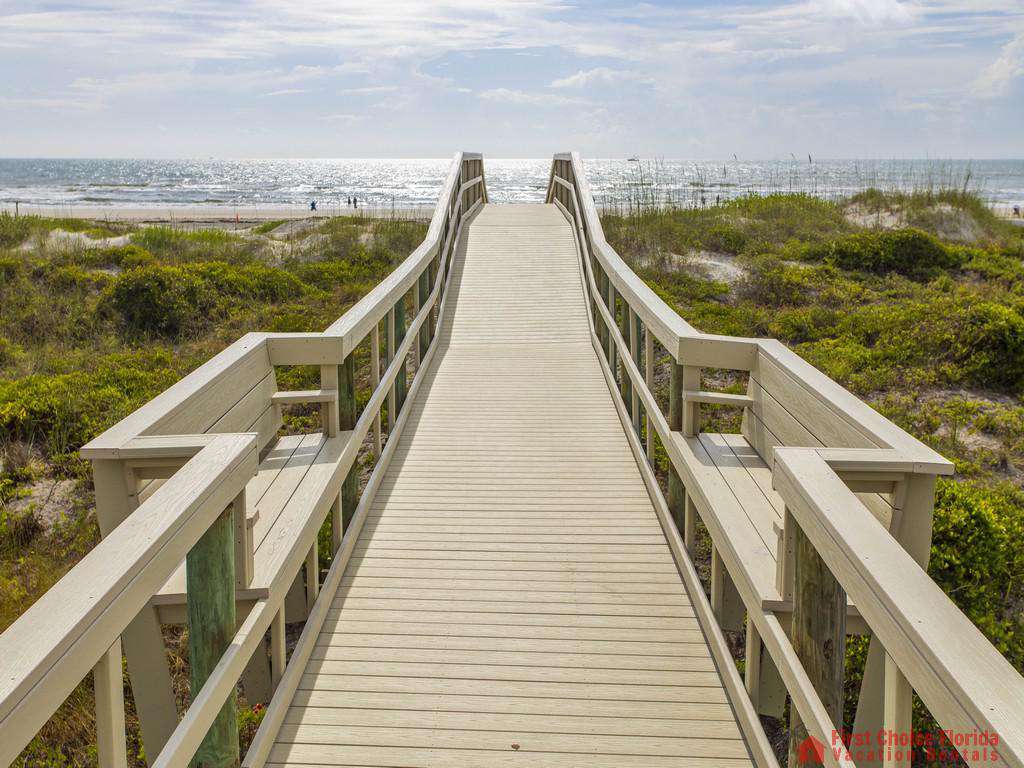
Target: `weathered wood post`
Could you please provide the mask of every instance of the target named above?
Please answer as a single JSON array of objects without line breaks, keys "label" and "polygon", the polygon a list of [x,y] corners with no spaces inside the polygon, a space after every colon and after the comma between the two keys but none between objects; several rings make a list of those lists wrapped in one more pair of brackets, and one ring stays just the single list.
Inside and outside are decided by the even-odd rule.
[{"label": "weathered wood post", "polygon": [[[792,526],[793,562],[793,605],[791,639],[795,652],[836,728],[842,728],[847,595],[787,508],[785,522],[787,530]],[[807,764],[799,761],[800,746],[809,736],[796,708],[790,707],[789,768]]]},{"label": "weathered wood post", "polygon": [[601,297],[606,296],[608,291],[608,278],[604,271],[595,261],[595,275],[600,297],[596,297],[592,297],[594,302],[593,311],[601,345],[607,359],[609,359],[609,330],[601,318],[600,312],[597,307],[597,302],[603,300]]},{"label": "weathered wood post", "polygon": [[[357,412],[355,384],[355,351],[348,354],[341,366],[338,367],[338,409],[340,430],[347,431],[354,429],[357,418]],[[358,462],[354,462],[342,485],[341,494],[341,532],[346,531],[357,504]]]},{"label": "weathered wood post", "polygon": [[[191,692],[194,697],[201,689],[232,641],[236,628],[233,505],[226,508],[193,547],[186,557],[186,582]],[[232,768],[240,763],[235,691],[232,690],[199,747],[192,764],[201,768]]]},{"label": "weathered wood post", "polygon": [[[430,291],[429,282],[429,267],[420,274],[417,282],[416,299],[417,314],[427,302]],[[424,356],[425,356],[430,343],[430,326],[429,321],[423,323],[420,327],[418,334],[418,350],[417,367],[421,364]]]},{"label": "weathered wood post", "polygon": [[[621,313],[619,320],[619,330],[628,350],[632,351],[630,346],[631,334],[630,328],[631,324],[630,318],[632,311],[624,297],[620,293]],[[632,413],[632,382],[628,374],[626,362],[622,358],[621,363],[621,373],[620,390],[627,412]]]},{"label": "weathered wood post", "polygon": [[[630,321],[628,339],[633,360],[638,370],[642,370],[643,348],[641,342],[643,331],[642,322],[639,316],[630,308],[628,313]],[[641,407],[640,398],[636,387],[631,387],[631,413],[634,429],[639,439],[642,435],[641,420]]]},{"label": "weathered wood post", "polygon": [[[617,371],[616,349],[612,327],[608,327],[607,352],[608,362],[614,379]],[[616,302],[615,298],[616,290],[609,275],[606,286],[606,305],[609,309],[612,326],[615,322],[615,312]]]},{"label": "weathered wood post", "polygon": [[[668,470],[668,496],[667,503],[678,530],[684,534],[684,540],[691,557],[693,554],[693,542],[685,536],[685,516],[686,496],[683,484],[674,466],[670,460]],[[674,359],[670,358],[670,375],[668,425],[670,430],[676,432],[681,431],[682,427],[683,403],[682,397],[683,375],[683,366],[678,364]]]},{"label": "weathered wood post", "polygon": [[[396,303],[394,309],[394,348],[396,352],[401,345],[406,335],[406,327],[405,296],[403,295]],[[393,418],[397,421],[398,415],[401,411],[405,401],[407,384],[405,360],[402,360],[395,381],[395,406]]]}]

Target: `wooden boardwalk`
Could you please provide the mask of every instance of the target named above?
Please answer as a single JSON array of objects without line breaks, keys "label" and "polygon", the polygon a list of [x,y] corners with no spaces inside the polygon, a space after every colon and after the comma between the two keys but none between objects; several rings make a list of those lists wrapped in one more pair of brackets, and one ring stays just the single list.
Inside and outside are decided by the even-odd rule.
[{"label": "wooden boardwalk", "polygon": [[[721,336],[695,330],[637,276],[606,239],[579,154],[554,155],[545,205],[489,205],[482,155],[459,152],[453,158],[424,240],[393,271],[321,333],[250,332],[80,449],[92,465],[102,542],[0,636],[0,766],[11,765],[86,675],[93,679],[98,768],[128,768],[122,647],[150,768],[187,765],[400,768],[661,768],[780,768],[759,716],[789,717],[789,754],[799,752],[805,734],[830,745],[849,690],[842,661],[848,635],[869,636],[853,732],[901,734],[911,728],[915,694],[946,732],[992,736],[999,751],[961,749],[971,768],[1024,768],[1024,679],[927,575],[936,482],[954,466],[774,339]],[[179,713],[160,623],[190,625],[191,702]],[[235,723],[239,682],[248,702],[270,702],[243,759]],[[321,428],[315,434],[280,437],[285,408],[304,403],[321,409]],[[275,370],[295,364],[320,367],[319,389],[282,392]],[[701,429],[704,406],[742,411],[738,435]],[[826,768],[883,768],[873,757],[825,749]],[[710,538],[710,593],[707,597],[691,557]],[[709,370],[728,371],[747,383],[745,393],[718,391]],[[745,631],[742,678],[723,631]],[[328,521],[332,559],[326,575],[318,559]],[[910,768],[909,752],[893,749],[884,768]],[[302,621],[302,634],[289,653],[285,624]],[[361,365],[373,388],[368,399],[356,398]],[[658,485],[655,468],[668,470],[668,495]],[[373,467],[361,491],[356,480],[372,460]]]},{"label": "wooden boardwalk", "polygon": [[718,673],[650,500],[591,342],[580,267],[570,226],[554,205],[485,205],[459,243],[449,305],[439,333],[440,346],[413,408],[268,761],[268,765],[404,766],[676,766],[744,766],[751,762]]}]

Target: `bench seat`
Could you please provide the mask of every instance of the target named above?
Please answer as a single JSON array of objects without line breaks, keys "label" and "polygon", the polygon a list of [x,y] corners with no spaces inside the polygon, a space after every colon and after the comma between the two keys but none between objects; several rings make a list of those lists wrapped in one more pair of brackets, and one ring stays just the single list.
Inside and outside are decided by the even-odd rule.
[{"label": "bench seat", "polygon": [[[784,502],[772,486],[772,469],[741,434],[703,433],[695,437],[686,437],[674,432],[674,438],[687,466],[695,477],[697,486],[706,494],[722,526],[722,534],[735,551],[740,572],[732,574],[735,581],[745,579],[765,610],[787,612],[792,608],[777,589],[777,564],[780,533],[784,524]],[[859,494],[883,525],[889,526],[884,514],[889,505],[877,494]],[[850,615],[855,618],[860,615],[850,603]]]},{"label": "bench seat", "polygon": [[[238,601],[257,600],[268,596],[272,590],[291,587],[291,582],[280,582],[280,565],[293,553],[304,531],[313,526],[319,528],[340,487],[339,460],[351,434],[344,431],[335,437],[327,437],[321,433],[280,437],[262,458],[257,473],[246,486],[247,517],[257,516],[252,533],[253,559],[253,576],[250,587],[235,591]],[[165,623],[177,623],[184,618],[180,607],[186,602],[186,569],[184,561],[152,599]]]}]

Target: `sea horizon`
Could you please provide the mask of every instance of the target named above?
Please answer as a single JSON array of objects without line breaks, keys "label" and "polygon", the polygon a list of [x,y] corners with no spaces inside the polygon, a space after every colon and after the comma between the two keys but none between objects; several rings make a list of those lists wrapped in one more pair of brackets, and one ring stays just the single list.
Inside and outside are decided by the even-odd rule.
[{"label": "sea horizon", "polygon": [[[273,207],[306,207],[315,199],[324,208],[349,207],[353,198],[365,209],[410,209],[433,205],[450,163],[450,158],[177,158],[39,158],[0,158],[0,204],[6,209],[16,206],[67,209],[82,207],[114,210],[122,208],[167,209]],[[840,199],[872,187],[903,192],[954,188],[972,190],[994,207],[1024,204],[1024,159],[846,158],[791,157],[766,160],[670,158],[583,158],[595,199],[602,206],[658,205],[703,206],[750,194],[804,193],[828,199]],[[496,202],[532,202],[544,199],[551,158],[484,158],[490,198]]]}]

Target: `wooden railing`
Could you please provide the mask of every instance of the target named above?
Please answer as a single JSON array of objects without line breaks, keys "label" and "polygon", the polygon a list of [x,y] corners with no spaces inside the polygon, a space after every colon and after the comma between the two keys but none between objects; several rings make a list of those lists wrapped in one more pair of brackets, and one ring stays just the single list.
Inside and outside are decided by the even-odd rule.
[{"label": "wooden railing", "polygon": [[[367,511],[358,497],[357,459],[365,438],[373,432],[372,450],[377,459],[388,453],[408,416],[402,404],[421,385],[423,371],[435,351],[434,332],[444,305],[454,251],[463,223],[486,199],[481,155],[456,154],[423,243],[387,278],[321,334],[249,334],[81,449],[83,457],[93,460],[102,542],[0,636],[0,765],[12,763],[90,669],[96,690],[98,762],[102,767],[127,765],[121,657],[122,637],[147,756],[153,766],[187,765],[200,749],[239,760],[234,698],[238,681],[270,630],[270,661],[276,686],[285,678],[284,602],[297,575],[305,565],[308,605],[312,606],[320,585],[316,558],[318,533],[330,511],[335,570],[343,570]],[[298,530],[289,530],[289,544],[274,551],[263,586],[252,589],[252,516],[245,489],[281,425],[281,409],[294,401],[321,404],[324,436],[331,446],[316,458],[318,483]],[[184,560],[188,562],[187,614],[203,620],[190,623],[191,703],[179,721],[172,696],[158,620],[151,601]],[[322,388],[307,392],[276,393],[275,365],[319,365]],[[369,339],[370,379],[375,387],[361,413],[356,406],[355,350]],[[370,490],[380,482],[383,461],[378,461],[367,486]],[[413,290],[415,314],[407,324],[404,305]],[[406,381],[409,354],[417,361],[413,380]],[[380,414],[386,409],[389,425],[385,431]]]},{"label": "wooden railing", "polygon": [[[554,157],[547,199],[558,206],[573,227],[592,316],[592,336],[623,421],[699,616],[712,619],[708,637],[728,689],[745,694],[736,707],[756,762],[771,766],[775,761],[754,710],[781,715],[787,694],[790,702],[790,764],[797,762],[797,747],[808,734],[824,745],[824,764],[893,764],[910,765],[907,748],[859,757],[833,741],[842,730],[843,667],[848,615],[852,631],[873,635],[854,731],[910,733],[912,692],[916,692],[943,729],[997,738],[997,750],[961,752],[968,764],[1024,765],[1024,680],[926,575],[935,475],[952,473],[952,465],[774,340],[701,334],[670,308],[626,264],[605,239],[578,153]],[[777,532],[776,600],[756,577],[744,536],[755,536],[727,512],[743,502],[700,449],[701,407],[707,404],[743,408],[743,445],[751,449],[736,459],[765,463],[773,488],[752,490],[775,496],[786,512]],[[713,543],[709,605],[692,564],[698,520],[704,524]],[[702,368],[729,369],[749,377],[746,396],[702,390]],[[735,684],[736,670],[718,625],[739,630],[746,615],[745,681]],[[671,374],[667,417],[653,393],[657,344],[668,354]],[[667,500],[657,482],[653,461],[659,443],[669,460]],[[770,695],[772,679],[782,695]]]}]

